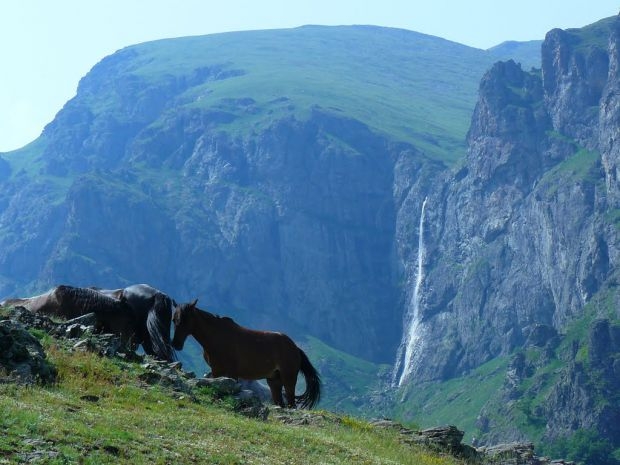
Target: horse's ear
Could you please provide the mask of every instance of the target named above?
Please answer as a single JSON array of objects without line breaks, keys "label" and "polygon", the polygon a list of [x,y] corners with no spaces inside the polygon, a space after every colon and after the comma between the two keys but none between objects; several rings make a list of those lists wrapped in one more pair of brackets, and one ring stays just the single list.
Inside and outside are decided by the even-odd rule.
[{"label": "horse's ear", "polygon": [[191,302],[190,306],[194,308],[196,308],[196,304],[197,306],[198,299],[193,299],[195,300]]}]

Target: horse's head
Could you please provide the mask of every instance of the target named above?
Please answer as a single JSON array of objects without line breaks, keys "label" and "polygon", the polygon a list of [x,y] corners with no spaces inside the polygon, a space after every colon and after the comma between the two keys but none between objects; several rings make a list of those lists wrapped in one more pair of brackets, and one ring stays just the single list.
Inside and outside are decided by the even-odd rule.
[{"label": "horse's head", "polygon": [[196,309],[197,299],[190,303],[186,303],[175,306],[173,317],[174,331],[174,337],[173,335],[172,345],[175,350],[182,350],[187,336],[190,334],[192,326],[191,320],[192,316]]}]

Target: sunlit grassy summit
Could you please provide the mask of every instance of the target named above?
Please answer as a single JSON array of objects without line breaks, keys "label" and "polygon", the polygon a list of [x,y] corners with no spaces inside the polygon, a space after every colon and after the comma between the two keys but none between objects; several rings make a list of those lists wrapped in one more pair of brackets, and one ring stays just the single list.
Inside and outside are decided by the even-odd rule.
[{"label": "sunlit grassy summit", "polygon": [[[461,155],[470,116],[477,98],[478,82],[485,70],[498,58],[496,54],[462,45],[439,38],[405,30],[366,26],[346,26],[338,27],[307,26],[293,29],[238,32],[162,40],[131,46],[105,59],[93,71],[93,75],[101,67],[112,68],[117,77],[128,77],[144,83],[125,90],[138,94],[149,86],[173,82],[185,89],[177,98],[175,112],[181,108],[212,109],[234,115],[223,130],[246,134],[252,128],[260,128],[281,117],[292,114],[302,118],[315,107],[361,121],[372,129],[395,140],[413,143],[434,157],[450,160]],[[95,113],[114,108],[115,100],[124,96],[103,91],[92,95],[91,108]]]}]

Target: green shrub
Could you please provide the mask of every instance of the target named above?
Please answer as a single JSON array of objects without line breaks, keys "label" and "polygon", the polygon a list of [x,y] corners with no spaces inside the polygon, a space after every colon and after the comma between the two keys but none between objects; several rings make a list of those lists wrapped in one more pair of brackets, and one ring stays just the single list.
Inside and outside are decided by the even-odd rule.
[{"label": "green shrub", "polygon": [[614,451],[613,447],[609,441],[601,438],[596,431],[587,429],[578,429],[572,436],[565,438],[561,438],[548,445],[541,446],[542,453],[553,458],[561,458],[573,461],[579,464],[588,465],[618,465],[620,462],[614,456]]}]

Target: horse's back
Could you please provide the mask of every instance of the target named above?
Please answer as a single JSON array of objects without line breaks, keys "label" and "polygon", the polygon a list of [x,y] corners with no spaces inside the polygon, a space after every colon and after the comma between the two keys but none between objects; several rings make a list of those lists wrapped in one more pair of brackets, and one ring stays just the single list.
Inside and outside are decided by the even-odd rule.
[{"label": "horse's back", "polygon": [[162,292],[155,288],[147,284],[134,284],[127,287],[123,289],[123,294],[125,297],[132,296],[143,298],[153,298],[158,294]]},{"label": "horse's back", "polygon": [[67,294],[72,287],[64,285],[60,285],[50,289],[44,293],[30,297],[14,299],[7,299],[5,304],[14,306],[19,305],[34,313],[48,314],[60,316],[65,316],[64,311],[66,307],[73,308],[73,305],[67,303]]},{"label": "horse's back", "polygon": [[261,374],[256,375],[256,379],[266,377],[261,373],[268,372],[273,372],[274,370],[298,372],[301,361],[298,347],[292,339],[287,335],[283,333],[267,331],[260,331],[239,327],[238,336],[231,339],[234,351],[237,355],[237,361],[248,370],[252,371],[251,367],[255,367]]},{"label": "horse's back", "polygon": [[112,296],[107,295],[91,288],[85,288],[62,285],[57,287],[54,293],[56,299],[62,307],[64,307],[66,312],[81,314],[93,312],[98,313],[120,313],[128,311],[123,301]]},{"label": "horse's back", "polygon": [[92,289],[101,294],[108,297],[116,299],[120,299],[123,293],[123,289],[122,288],[116,289],[105,289],[94,287],[90,287],[90,289]]},{"label": "horse's back", "polygon": [[154,352],[161,358],[169,360],[174,360],[175,356],[172,348],[170,345],[170,328],[173,305],[173,301],[168,295],[157,289],[147,284],[134,284],[123,289],[122,295],[123,297],[134,313],[141,322],[140,326],[143,340],[148,344],[144,346],[146,353]]},{"label": "horse's back", "polygon": [[134,284],[123,289],[122,295],[135,310],[142,311],[148,311],[155,307],[159,311],[163,311],[172,312],[173,303],[173,299],[163,292],[147,284]]}]

